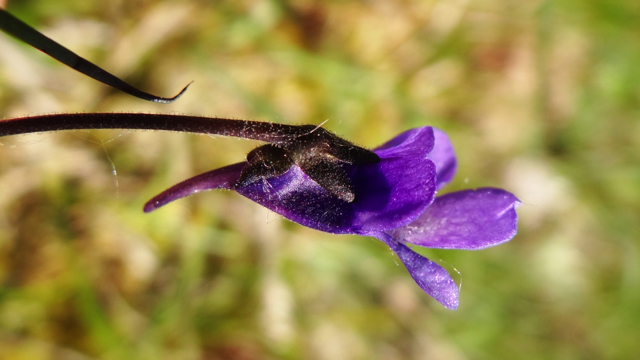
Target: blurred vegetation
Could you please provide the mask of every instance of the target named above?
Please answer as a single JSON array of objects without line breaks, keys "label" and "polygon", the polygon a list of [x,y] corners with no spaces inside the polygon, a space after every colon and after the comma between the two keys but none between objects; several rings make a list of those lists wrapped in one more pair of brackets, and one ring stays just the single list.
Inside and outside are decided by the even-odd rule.
[{"label": "blurred vegetation", "polygon": [[7,9],[56,40],[146,91],[169,97],[191,80],[195,81],[184,97],[170,106],[147,103],[110,90],[4,35],[0,36],[0,118],[57,112],[108,111],[173,112],[296,123],[326,123],[325,127],[364,146],[374,146],[413,126],[434,125],[450,133],[459,157],[458,177],[445,191],[488,186],[507,188],[521,198],[519,234],[509,243],[479,252],[420,250],[424,254],[448,267],[462,285],[460,310],[449,312],[421,291],[388,249],[377,241],[361,237],[324,234],[289,222],[231,192],[209,192],[181,200],[147,215],[140,210],[147,199],[182,179],[240,160],[255,144],[245,141],[172,133],[105,131],[53,133],[5,138],[0,141],[0,359],[628,359],[640,353],[640,166],[640,3],[636,0],[579,0],[279,1],[125,0],[107,2],[8,0]]}]

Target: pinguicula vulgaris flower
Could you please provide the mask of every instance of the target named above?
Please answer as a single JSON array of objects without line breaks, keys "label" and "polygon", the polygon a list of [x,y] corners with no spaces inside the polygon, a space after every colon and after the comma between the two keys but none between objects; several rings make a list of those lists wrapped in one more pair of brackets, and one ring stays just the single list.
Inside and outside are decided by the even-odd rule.
[{"label": "pinguicula vulgaris flower", "polygon": [[253,121],[161,114],[85,113],[81,114],[60,114],[11,119],[0,121],[0,136],[44,131],[82,129],[142,129],[169,130],[240,137],[268,142],[249,153],[245,161],[201,174],[176,185],[156,196],[144,206],[144,212],[150,212],[174,200],[206,190],[217,189],[233,190],[284,217],[307,227],[335,234],[353,234],[376,237],[387,245],[397,254],[419,286],[447,308],[454,309],[458,307],[459,288],[444,268],[410,249],[409,244],[434,248],[476,250],[496,245],[509,240],[516,234],[518,198],[506,191],[493,188],[460,191],[436,197],[436,192],[452,179],[456,170],[456,159],[451,142],[443,131],[427,126],[406,131],[371,151],[352,144],[319,127],[308,125],[297,126]]},{"label": "pinguicula vulgaris flower", "polygon": [[[243,120],[175,115],[122,113],[80,113],[48,115],[0,120],[0,136],[47,131],[83,129],[137,129],[166,130],[238,137],[262,141],[268,143],[250,151],[245,161],[207,172],[177,184],[153,198],[144,207],[144,212],[150,212],[172,201],[204,190],[219,189],[232,190],[285,217],[304,226],[335,234],[353,234],[376,237],[392,249],[404,264],[419,287],[449,309],[457,309],[459,302],[459,288],[444,268],[410,249],[410,245],[434,248],[476,250],[496,245],[509,240],[516,234],[518,198],[506,191],[493,188],[460,191],[436,197],[436,192],[453,179],[456,169],[456,160],[452,144],[444,132],[427,126],[406,131],[371,151],[355,145],[317,126],[311,125],[296,126]],[[0,8],[0,28],[81,72],[97,80],[145,100],[166,103],[177,99],[186,89],[173,98],[163,98],[142,92],[71,52],[4,11]]]}]

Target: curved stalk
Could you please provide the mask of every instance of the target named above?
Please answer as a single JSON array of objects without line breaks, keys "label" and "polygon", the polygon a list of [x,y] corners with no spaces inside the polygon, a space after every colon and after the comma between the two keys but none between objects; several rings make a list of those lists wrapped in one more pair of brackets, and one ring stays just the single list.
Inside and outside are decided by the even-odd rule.
[{"label": "curved stalk", "polygon": [[66,130],[99,129],[146,130],[172,131],[236,137],[267,142],[277,145],[287,143],[299,136],[309,133],[313,126],[307,125],[298,126],[266,122],[209,117],[180,115],[174,114],[116,113],[75,113],[71,114],[57,114],[33,116],[0,120],[0,137],[21,134]]}]

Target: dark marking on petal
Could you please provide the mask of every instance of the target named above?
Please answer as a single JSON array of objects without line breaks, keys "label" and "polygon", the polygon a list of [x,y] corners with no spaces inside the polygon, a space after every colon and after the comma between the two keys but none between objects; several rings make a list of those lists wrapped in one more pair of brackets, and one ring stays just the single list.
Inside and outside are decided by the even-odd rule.
[{"label": "dark marking on petal", "polygon": [[291,157],[289,157],[286,150],[271,144],[267,144],[259,147],[251,151],[247,156],[247,160],[248,166],[244,168],[240,177],[233,187],[240,187],[249,185],[263,178],[270,178],[284,174],[293,164]]},{"label": "dark marking on petal", "polygon": [[314,158],[299,164],[301,168],[309,177],[315,181],[326,190],[340,199],[349,203],[353,202],[355,198],[354,188],[344,170],[339,162],[329,158],[323,158]]}]

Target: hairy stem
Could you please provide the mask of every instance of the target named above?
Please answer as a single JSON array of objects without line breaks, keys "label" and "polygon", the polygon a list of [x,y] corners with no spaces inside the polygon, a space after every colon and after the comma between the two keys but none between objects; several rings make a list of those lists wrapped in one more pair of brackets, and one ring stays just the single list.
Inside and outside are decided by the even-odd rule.
[{"label": "hairy stem", "polygon": [[166,114],[124,113],[77,113],[73,114],[60,114],[44,115],[0,120],[0,137],[21,134],[65,130],[98,129],[160,130],[229,136],[268,142],[274,144],[282,144],[287,143],[299,136],[309,133],[309,125],[297,126],[266,122],[220,118]]}]

